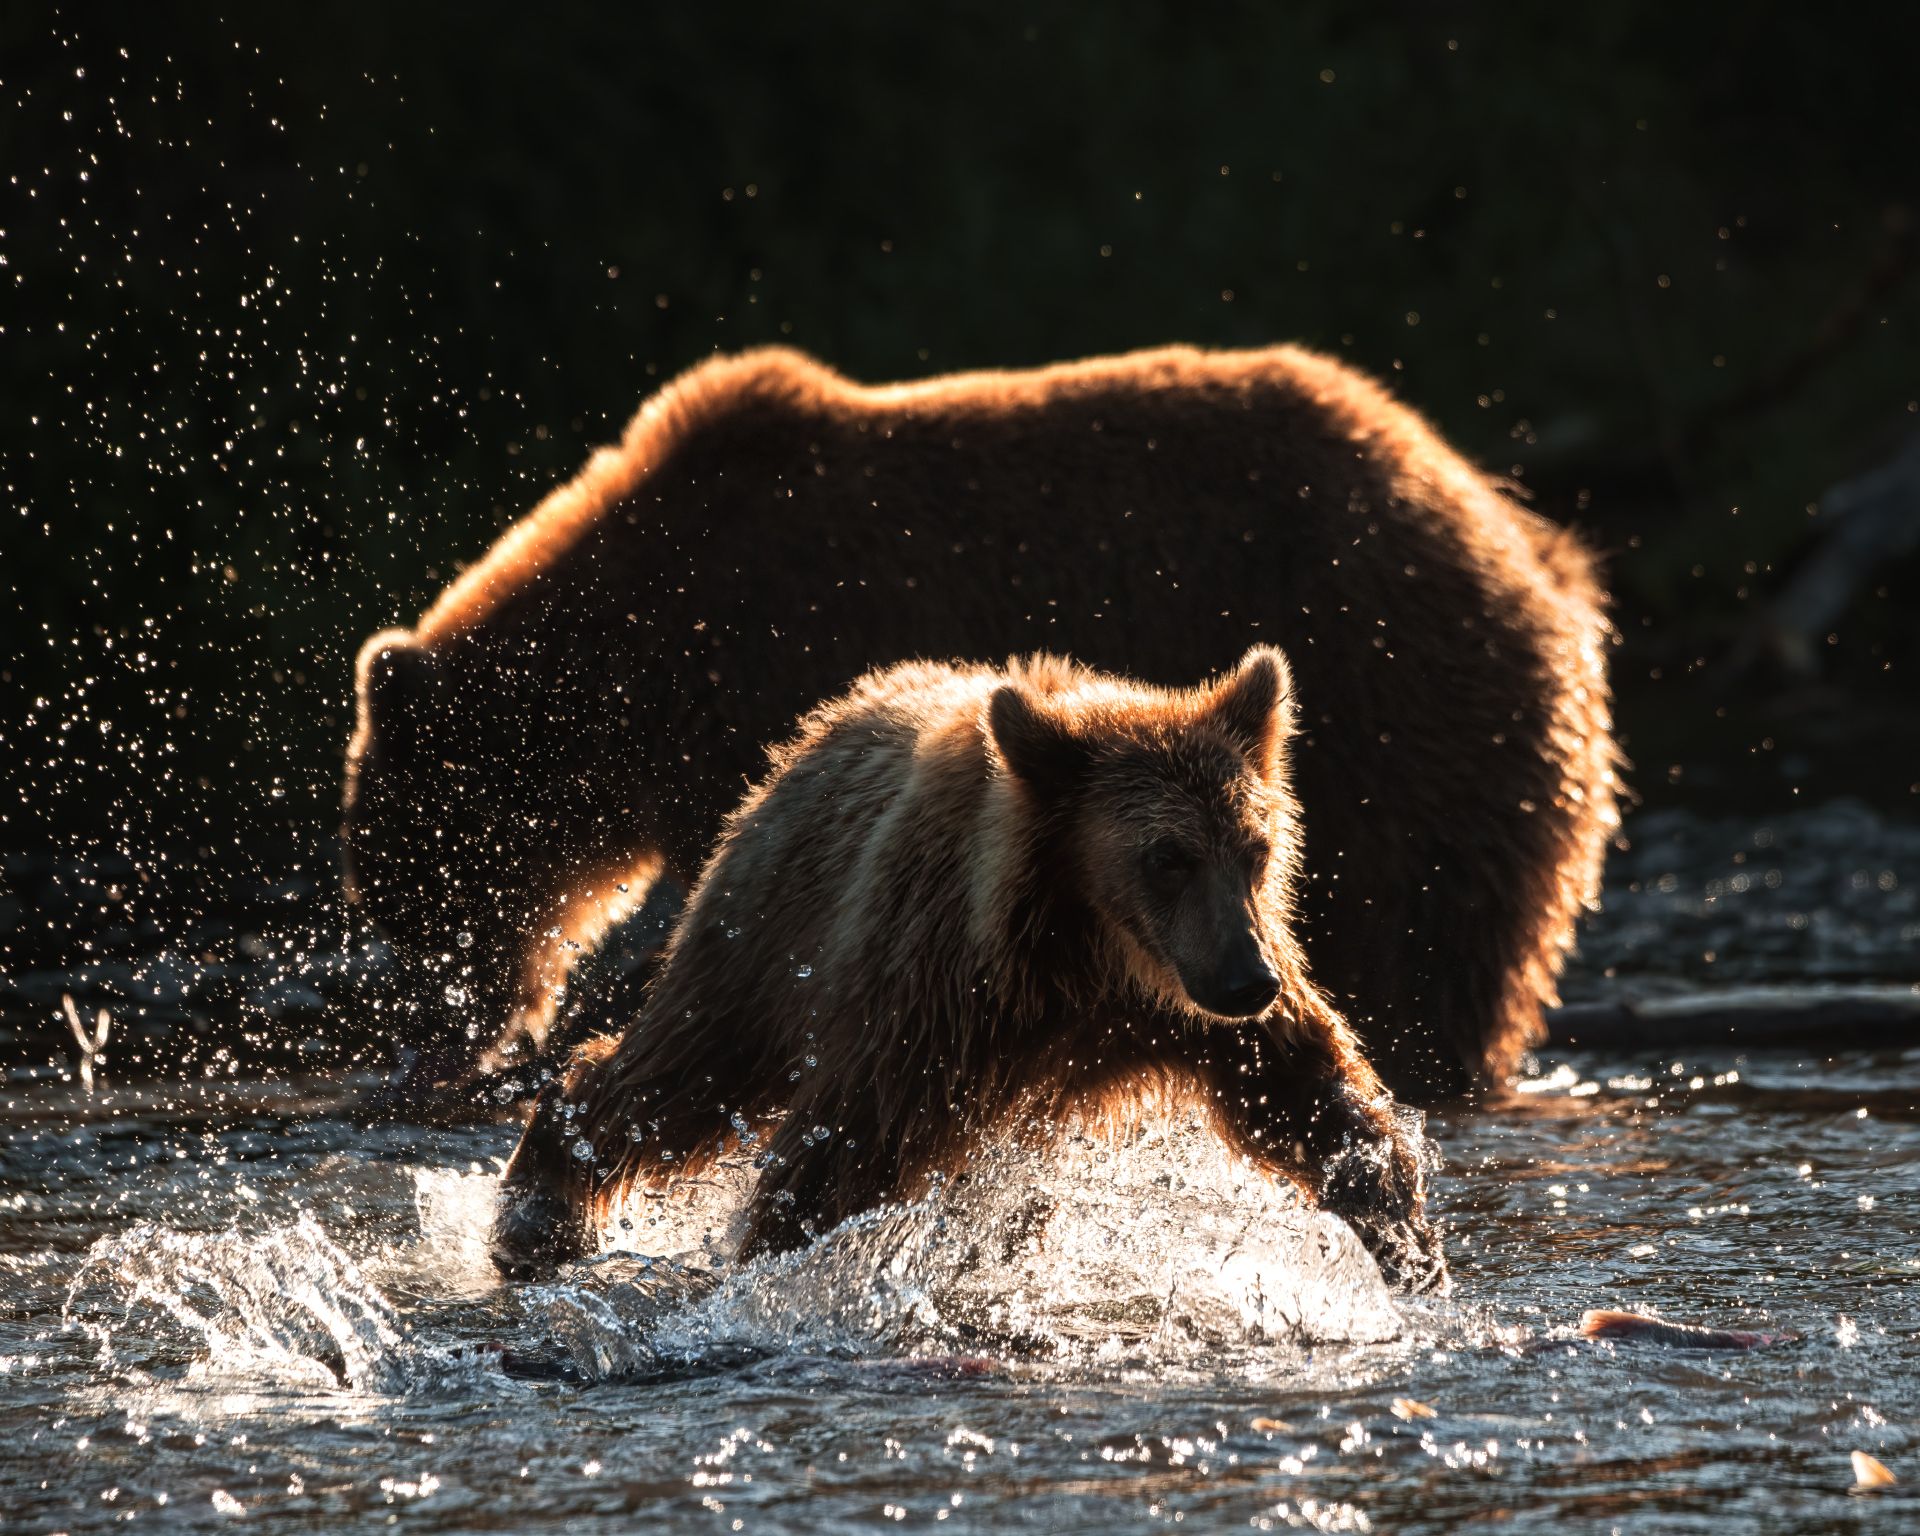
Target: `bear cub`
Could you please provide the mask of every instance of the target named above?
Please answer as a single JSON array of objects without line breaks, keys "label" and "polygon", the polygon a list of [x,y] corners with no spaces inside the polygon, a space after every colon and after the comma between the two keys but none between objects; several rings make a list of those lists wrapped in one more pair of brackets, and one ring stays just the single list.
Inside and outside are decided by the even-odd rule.
[{"label": "bear cub", "polygon": [[1342,1017],[1310,979],[1293,926],[1301,835],[1287,767],[1292,711],[1288,666],[1278,650],[1256,646],[1224,680],[1189,690],[1152,689],[1042,654],[997,668],[910,664],[875,672],[809,715],[729,821],[678,922],[637,1019],[624,1035],[587,1041],[540,1096],[505,1176],[492,1245],[502,1271],[517,1275],[593,1251],[599,1227],[629,1188],[697,1172],[736,1136],[766,1138],[740,1257],[796,1247],[847,1218],[965,1171],[972,1148],[1018,1123],[1049,1127],[1078,1112],[1097,1124],[1147,1100],[1196,1102],[1230,1145],[1352,1223],[1391,1281],[1415,1289],[1445,1284],[1445,1261],[1424,1213],[1424,1160]]}]

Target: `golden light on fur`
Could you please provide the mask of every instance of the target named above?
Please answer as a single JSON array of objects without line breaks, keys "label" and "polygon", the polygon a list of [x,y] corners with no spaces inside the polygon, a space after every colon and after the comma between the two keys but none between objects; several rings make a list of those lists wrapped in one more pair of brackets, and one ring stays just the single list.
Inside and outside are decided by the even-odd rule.
[{"label": "golden light on fur", "polygon": [[[348,868],[357,899],[394,941],[420,997],[399,1016],[437,1075],[463,1075],[485,1051],[537,1049],[568,952],[545,952],[554,925],[590,945],[578,902],[609,868],[654,869],[690,884],[736,800],[795,716],[871,668],[919,657],[991,658],[1047,648],[1153,684],[1192,683],[1257,643],[1286,650],[1300,729],[1288,756],[1305,828],[1298,900],[1317,978],[1348,1014],[1391,1083],[1418,1098],[1505,1073],[1536,1033],[1578,911],[1593,893],[1616,797],[1604,666],[1608,632],[1590,560],[1575,538],[1521,508],[1377,386],[1334,360],[1281,346],[1237,353],[1170,348],[1037,369],[863,387],[790,350],[712,360],[663,388],[625,434],[505,534],[409,628],[383,632],[362,648],[346,795]],[[454,933],[474,934],[459,1013],[436,1005]]]},{"label": "golden light on fur", "polygon": [[1217,683],[1176,691],[1130,683],[1045,655],[997,668],[911,664],[871,674],[808,715],[731,817],[677,924],[639,1017],[623,1036],[590,1041],[541,1101],[509,1168],[498,1243],[507,1262],[576,1252],[632,1184],[695,1172],[743,1133],[770,1127],[745,1252],[787,1247],[883,1201],[914,1196],[932,1174],[958,1174],[981,1139],[1014,1124],[1113,1123],[1149,1104],[1198,1104],[1233,1148],[1351,1217],[1385,1264],[1430,1280],[1441,1271],[1421,1215],[1422,1170],[1344,1020],[1310,979],[1292,913],[1298,820],[1286,771],[1286,663],[1260,647]]}]

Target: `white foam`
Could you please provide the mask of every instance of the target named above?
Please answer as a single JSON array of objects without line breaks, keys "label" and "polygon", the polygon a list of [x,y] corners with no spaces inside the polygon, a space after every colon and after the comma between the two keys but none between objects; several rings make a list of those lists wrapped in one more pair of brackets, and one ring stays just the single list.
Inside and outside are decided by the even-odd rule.
[{"label": "white foam", "polygon": [[93,1336],[105,1360],[116,1353],[116,1329],[127,1335],[122,1351],[131,1357],[170,1353],[168,1330],[153,1326],[156,1317],[176,1325],[175,1339],[197,1354],[189,1367],[204,1377],[264,1378],[293,1385],[391,1391],[405,1386],[411,1352],[403,1324],[389,1301],[308,1214],[254,1234],[181,1232],[145,1222],[95,1244],[70,1288],[65,1321]]},{"label": "white foam", "polygon": [[969,1177],[941,1185],[919,1201],[854,1218],[802,1250],[735,1268],[729,1261],[752,1171],[730,1166],[673,1198],[653,1197],[624,1213],[609,1241],[652,1238],[650,1257],[610,1255],[528,1295],[583,1373],[622,1374],[725,1347],[768,1353],[928,1354],[981,1351],[1044,1358],[1105,1357],[1178,1363],[1219,1347],[1380,1342],[1399,1337],[1403,1323],[1375,1264],[1345,1223],[1311,1209],[1234,1156],[1199,1125],[1145,1127],[1116,1143],[1072,1132],[1042,1153],[1011,1143],[976,1161]]},{"label": "white foam", "polygon": [[498,1175],[478,1168],[415,1172],[420,1238],[362,1261],[345,1252],[309,1213],[253,1232],[185,1233],[145,1222],[94,1246],[71,1286],[66,1316],[125,1370],[181,1361],[200,1379],[377,1393],[414,1391],[493,1367],[489,1359],[417,1338],[391,1297],[462,1302],[493,1295],[516,1306],[548,1349],[594,1379],[678,1368],[724,1351],[892,1357],[982,1353],[1031,1360],[1120,1360],[1162,1367],[1211,1365],[1216,1353],[1320,1343],[1379,1343],[1401,1336],[1403,1320],[1372,1260],[1343,1222],[1303,1206],[1196,1125],[1156,1123],[1114,1140],[1070,1129],[1043,1148],[1011,1141],[975,1159],[967,1176],[938,1184],[921,1200],[857,1216],[801,1250],[742,1265],[732,1261],[756,1173],[743,1161],[629,1204],[606,1237],[619,1247],[544,1284],[501,1293],[486,1252]]}]

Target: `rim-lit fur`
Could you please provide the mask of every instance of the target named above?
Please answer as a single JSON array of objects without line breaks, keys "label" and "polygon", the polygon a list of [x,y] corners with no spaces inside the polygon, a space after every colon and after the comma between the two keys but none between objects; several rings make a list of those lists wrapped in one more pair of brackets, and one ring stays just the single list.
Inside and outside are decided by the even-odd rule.
[{"label": "rim-lit fur", "polygon": [[[1235,1146],[1320,1195],[1334,1159],[1362,1144],[1412,1180],[1377,1195],[1395,1221],[1419,1221],[1417,1157],[1398,1143],[1377,1082],[1341,1017],[1312,982],[1295,936],[1298,819],[1288,781],[1288,667],[1277,651],[1259,647],[1214,686],[1172,692],[1122,682],[1045,655],[995,669],[914,663],[863,677],[846,696],[814,711],[732,816],[681,917],[639,1017],[621,1039],[591,1042],[541,1103],[508,1173],[508,1250],[575,1252],[631,1183],[695,1170],[745,1127],[782,1115],[754,1201],[747,1251],[781,1247],[882,1201],[915,1194],[932,1172],[959,1173],[980,1138],[1022,1116],[1050,1126],[1072,1111],[1107,1119],[1143,1096],[1195,1096]],[[1251,935],[1278,991],[1255,1017],[1227,1020],[1192,995],[1228,942]],[[1144,861],[1170,839],[1193,852],[1192,866],[1171,876]]]},{"label": "rim-lit fur", "polygon": [[1189,682],[1255,642],[1282,646],[1295,669],[1300,718],[1292,771],[1305,819],[1299,923],[1318,979],[1352,1020],[1395,1089],[1425,1099],[1507,1072],[1532,1038],[1616,817],[1605,661],[1610,636],[1591,560],[1575,538],[1519,507],[1378,386],[1331,359],[1282,346],[1238,353],[1171,348],[1043,368],[866,388],[785,349],[714,360],[648,401],[619,445],[600,452],[451,585],[412,629],[382,632],[362,650],[347,786],[346,848],[358,899],[394,940],[416,998],[379,1016],[450,1080],[490,1049],[537,1047],[568,952],[610,920],[607,892],[662,872],[689,884],[764,751],[797,715],[869,669],[917,656],[991,657],[1049,648],[1155,684]]}]

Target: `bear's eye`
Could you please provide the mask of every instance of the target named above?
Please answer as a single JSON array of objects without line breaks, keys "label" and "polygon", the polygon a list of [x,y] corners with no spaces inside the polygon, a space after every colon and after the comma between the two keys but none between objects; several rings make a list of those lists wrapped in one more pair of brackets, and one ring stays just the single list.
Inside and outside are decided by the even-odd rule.
[{"label": "bear's eye", "polygon": [[1168,881],[1188,873],[1197,861],[1191,851],[1178,842],[1164,840],[1148,845],[1142,857],[1143,868],[1149,877],[1157,881]]}]

